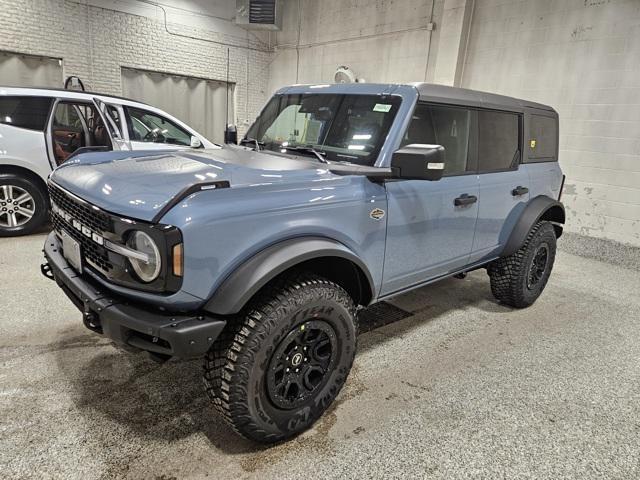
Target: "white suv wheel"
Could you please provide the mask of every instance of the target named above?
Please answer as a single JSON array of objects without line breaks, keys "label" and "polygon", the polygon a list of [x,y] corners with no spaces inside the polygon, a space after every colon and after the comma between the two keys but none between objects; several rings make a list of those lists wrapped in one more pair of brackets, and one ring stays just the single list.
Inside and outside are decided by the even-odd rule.
[{"label": "white suv wheel", "polygon": [[23,226],[32,219],[35,213],[35,202],[31,194],[24,189],[14,185],[0,185],[0,227],[10,228]]}]

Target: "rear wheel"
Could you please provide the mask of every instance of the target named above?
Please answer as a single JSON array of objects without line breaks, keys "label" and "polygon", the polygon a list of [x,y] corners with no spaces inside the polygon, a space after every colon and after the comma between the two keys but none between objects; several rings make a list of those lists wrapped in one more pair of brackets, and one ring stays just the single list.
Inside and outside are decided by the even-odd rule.
[{"label": "rear wheel", "polygon": [[207,355],[204,366],[204,381],[208,393],[227,422],[241,435],[260,442],[274,442],[291,437],[307,429],[318,419],[334,400],[344,383],[353,363],[356,347],[355,307],[349,295],[338,285],[315,275],[301,274],[293,278],[278,281],[262,294]]},{"label": "rear wheel", "polygon": [[30,178],[10,173],[0,174],[0,236],[12,236],[25,235],[31,233],[42,225],[47,217],[47,195],[37,183]]},{"label": "rear wheel", "polygon": [[549,222],[541,221],[534,226],[529,233],[523,246],[512,255],[498,259],[488,266],[492,292],[495,298],[508,305],[518,308],[523,308],[532,305],[545,288],[553,267],[556,251],[556,235],[553,227]]}]

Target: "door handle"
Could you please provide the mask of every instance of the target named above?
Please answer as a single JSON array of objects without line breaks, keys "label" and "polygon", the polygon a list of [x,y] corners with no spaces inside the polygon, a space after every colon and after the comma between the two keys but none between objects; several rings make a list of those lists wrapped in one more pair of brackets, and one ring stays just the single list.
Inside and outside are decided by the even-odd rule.
[{"label": "door handle", "polygon": [[460,206],[469,205],[474,203],[478,201],[476,196],[469,195],[465,193],[466,194],[463,194],[459,197],[455,198],[454,203],[455,206]]},{"label": "door handle", "polygon": [[529,192],[529,189],[526,187],[520,186],[518,186],[512,190],[512,195],[514,196],[518,196],[523,195]]}]

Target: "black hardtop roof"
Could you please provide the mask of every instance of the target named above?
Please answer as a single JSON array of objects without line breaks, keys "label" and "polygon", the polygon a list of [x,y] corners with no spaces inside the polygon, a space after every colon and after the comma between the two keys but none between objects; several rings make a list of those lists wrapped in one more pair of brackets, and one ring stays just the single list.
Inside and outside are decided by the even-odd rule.
[{"label": "black hardtop roof", "polygon": [[413,83],[400,83],[390,84],[362,82],[364,83],[332,84],[302,84],[286,86],[278,90],[275,94],[304,93],[357,94],[361,93],[378,94],[388,93],[397,95],[410,89],[418,92],[419,100],[428,102],[520,112],[524,112],[525,109],[533,109],[557,115],[554,109],[550,106],[522,99],[481,91],[443,85],[419,82]]},{"label": "black hardtop roof", "polygon": [[463,88],[427,83],[414,83],[413,86],[418,90],[420,100],[424,101],[455,104],[516,111],[522,111],[525,109],[531,109],[546,110],[555,113],[555,110],[549,106],[530,101],[507,96]]}]

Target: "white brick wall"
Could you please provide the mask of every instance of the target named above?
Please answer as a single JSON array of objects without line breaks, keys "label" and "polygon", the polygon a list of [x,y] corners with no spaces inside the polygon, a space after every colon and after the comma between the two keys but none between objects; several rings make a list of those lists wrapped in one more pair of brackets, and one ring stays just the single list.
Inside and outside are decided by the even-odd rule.
[{"label": "white brick wall", "polygon": [[556,1],[476,0],[471,27],[469,46],[461,86],[521,97],[552,105],[560,113],[560,163],[567,176],[563,198],[568,214],[567,230],[591,236],[611,239],[640,246],[640,0],[572,0]]},{"label": "white brick wall", "polygon": [[[230,47],[230,82],[235,83],[237,123],[242,131],[246,128],[244,122],[253,120],[268,98],[267,85],[271,54],[264,45],[240,29],[238,35],[224,34],[205,28],[173,23],[168,25],[170,31],[211,41],[192,39],[166,33],[161,16],[153,18],[116,11],[64,0],[0,0],[0,50],[63,58],[64,76],[77,75],[93,90],[117,95],[121,94],[121,66],[221,80],[226,80],[227,46],[210,42],[215,41],[237,45]],[[235,28],[231,23],[227,30]],[[247,46],[259,50],[248,50]],[[138,2],[128,0],[132,5]]]}]

